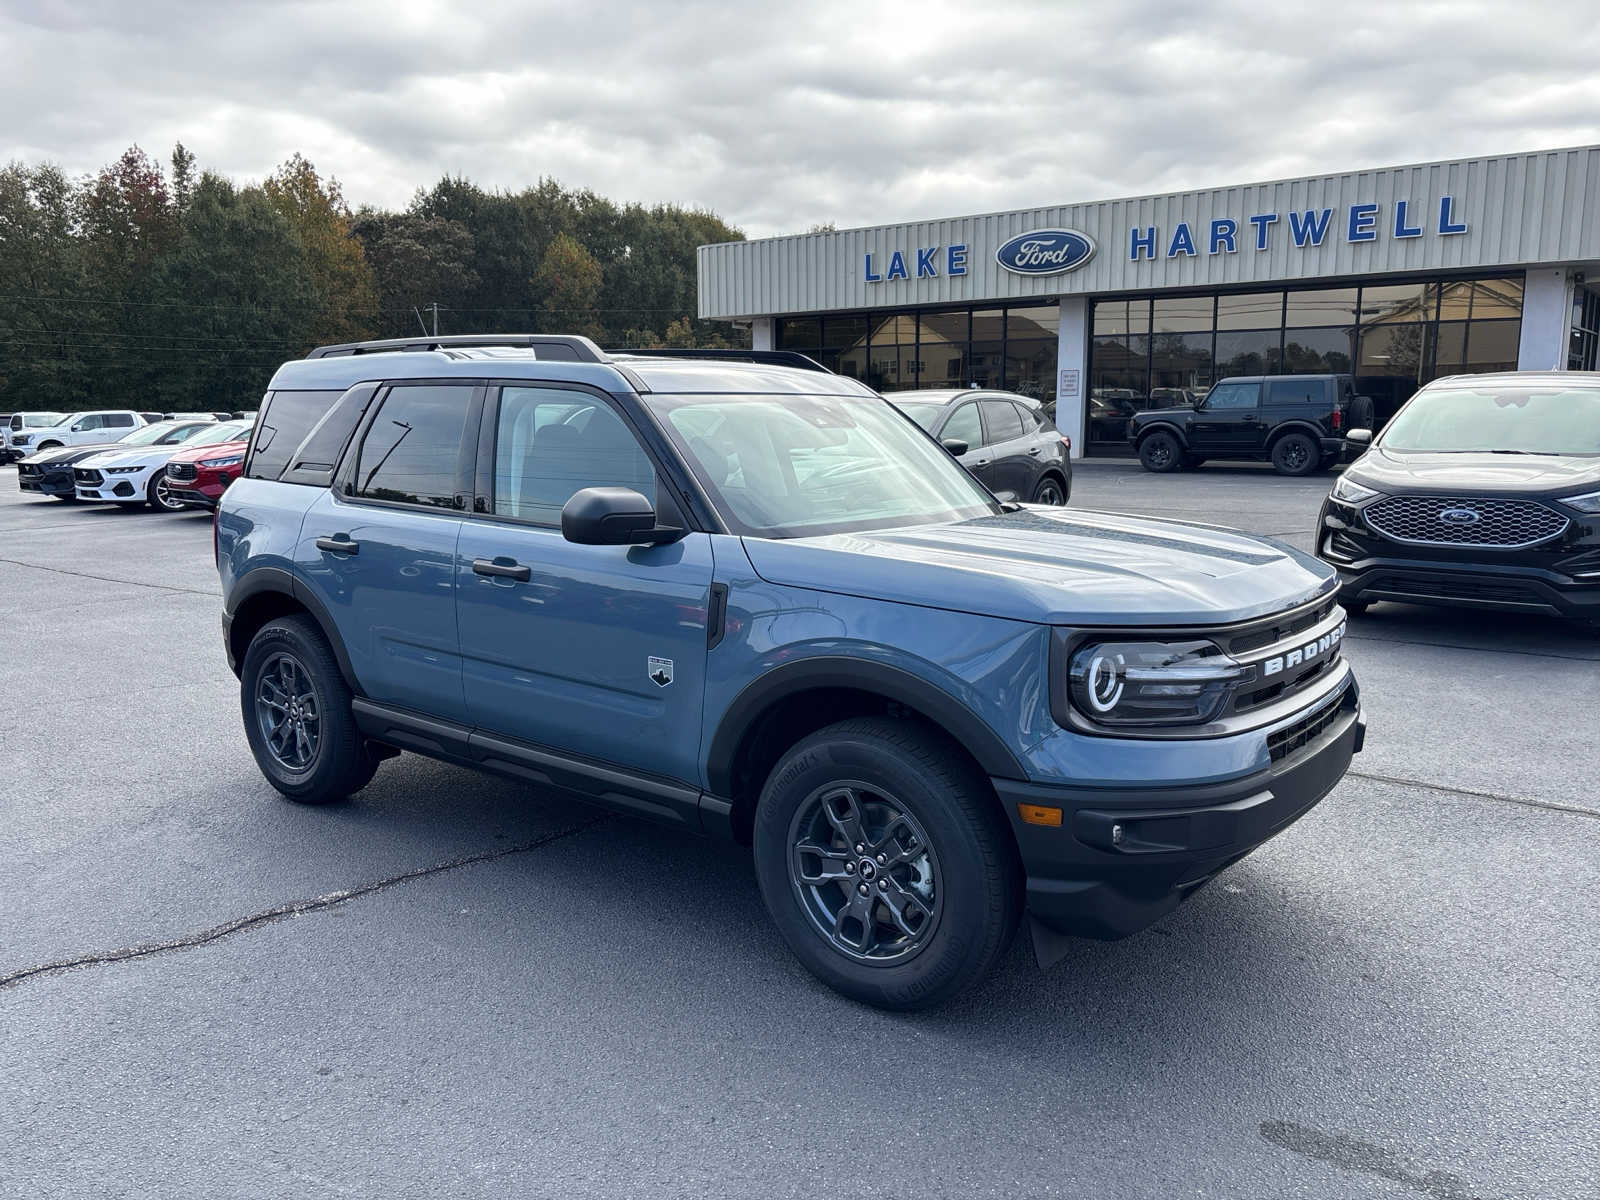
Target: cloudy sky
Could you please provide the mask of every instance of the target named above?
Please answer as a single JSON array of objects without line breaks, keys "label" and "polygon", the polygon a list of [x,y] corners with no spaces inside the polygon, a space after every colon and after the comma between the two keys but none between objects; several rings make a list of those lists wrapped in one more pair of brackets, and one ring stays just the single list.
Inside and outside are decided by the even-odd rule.
[{"label": "cloudy sky", "polygon": [[1339,4],[1027,0],[694,3],[690,0],[533,2],[206,0],[0,0],[0,159],[53,160],[75,173],[96,169],[134,141],[163,159],[179,139],[213,170],[258,179],[296,150],[342,181],[351,202],[403,207],[415,189],[451,172],[512,190],[547,176],[618,199],[708,207],[754,236],[1078,201],[1448,157],[1600,142],[1600,21],[1593,2]]}]

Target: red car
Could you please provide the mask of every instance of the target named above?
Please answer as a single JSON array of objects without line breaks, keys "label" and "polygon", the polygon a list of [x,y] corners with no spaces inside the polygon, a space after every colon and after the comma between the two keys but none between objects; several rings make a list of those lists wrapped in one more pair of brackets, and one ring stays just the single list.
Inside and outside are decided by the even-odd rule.
[{"label": "red car", "polygon": [[248,441],[240,440],[197,447],[175,454],[166,467],[166,479],[169,491],[173,497],[193,506],[215,509],[221,496],[231,482],[239,476]]}]

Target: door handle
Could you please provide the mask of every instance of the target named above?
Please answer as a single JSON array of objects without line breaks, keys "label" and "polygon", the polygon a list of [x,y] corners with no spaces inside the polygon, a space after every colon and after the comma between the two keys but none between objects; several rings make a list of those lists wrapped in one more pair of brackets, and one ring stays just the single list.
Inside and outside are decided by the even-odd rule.
[{"label": "door handle", "polygon": [[1030,448],[1028,451],[1028,455],[1037,457],[1041,452],[1039,447],[1035,446]]},{"label": "door handle", "polygon": [[323,551],[353,555],[357,554],[359,550],[359,543],[349,539],[347,535],[339,535],[332,537],[317,537],[314,543],[318,549]]},{"label": "door handle", "polygon": [[518,564],[507,558],[499,558],[492,560],[479,558],[473,560],[472,569],[475,574],[498,578],[505,578],[525,582],[531,579],[530,566]]}]

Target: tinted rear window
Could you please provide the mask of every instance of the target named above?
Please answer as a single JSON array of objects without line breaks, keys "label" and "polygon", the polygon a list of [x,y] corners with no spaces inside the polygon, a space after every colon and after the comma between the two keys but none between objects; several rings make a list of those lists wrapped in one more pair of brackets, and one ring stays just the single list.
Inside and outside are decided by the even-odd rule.
[{"label": "tinted rear window", "polygon": [[292,455],[342,393],[335,391],[283,391],[272,392],[263,403],[251,456],[245,472],[248,477],[277,480]]},{"label": "tinted rear window", "polygon": [[1267,402],[1269,406],[1287,405],[1311,405],[1323,403],[1325,399],[1325,382],[1321,379],[1308,379],[1304,380],[1274,380],[1268,386],[1268,398]]}]

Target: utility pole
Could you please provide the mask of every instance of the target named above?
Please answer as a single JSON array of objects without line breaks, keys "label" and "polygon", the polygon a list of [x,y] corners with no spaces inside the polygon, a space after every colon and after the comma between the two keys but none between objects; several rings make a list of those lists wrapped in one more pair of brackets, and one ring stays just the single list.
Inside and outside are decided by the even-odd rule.
[{"label": "utility pole", "polygon": [[437,337],[439,332],[438,325],[439,303],[433,302],[430,306],[432,313],[432,336]]}]

